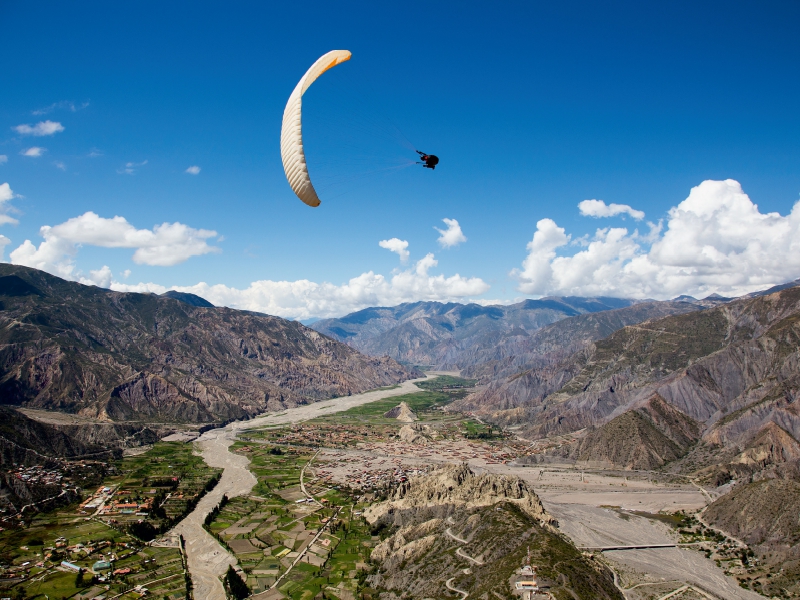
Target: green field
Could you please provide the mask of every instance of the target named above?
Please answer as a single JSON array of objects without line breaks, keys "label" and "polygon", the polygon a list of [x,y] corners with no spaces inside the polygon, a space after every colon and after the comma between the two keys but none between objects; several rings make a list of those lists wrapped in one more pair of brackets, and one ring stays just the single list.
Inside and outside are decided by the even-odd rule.
[{"label": "green field", "polygon": [[[254,594],[267,590],[285,573],[301,552],[304,558],[278,583],[278,589],[291,598],[313,599],[323,590],[326,597],[337,598],[342,589],[355,593],[358,586],[357,572],[367,568],[368,556],[373,544],[371,534],[361,517],[353,515],[355,500],[344,490],[306,476],[306,489],[319,503],[297,502],[306,498],[299,486],[301,469],[313,457],[313,453],[301,448],[283,448],[283,454],[272,454],[274,445],[239,441],[232,447],[233,451],[247,455],[251,462],[249,466],[259,482],[249,496],[232,498],[213,517],[207,527],[236,557],[247,577],[247,583]],[[263,439],[263,435],[280,435],[293,428],[250,432],[254,439]]]},{"label": "green field", "polygon": [[427,391],[460,390],[472,388],[476,385],[477,380],[451,376],[447,375],[441,375],[432,379],[416,383],[417,387]]},{"label": "green field", "polygon": [[[0,594],[13,598],[42,599],[69,598],[79,594],[90,598],[98,595],[115,596],[126,600],[140,597],[139,593],[125,591],[143,585],[155,598],[185,598],[185,583],[180,549],[149,547],[129,533],[129,524],[139,521],[150,522],[155,528],[169,525],[171,520],[181,517],[191,502],[220,471],[209,467],[196,455],[192,444],[171,442],[157,444],[143,454],[124,458],[115,464],[116,475],[108,478],[97,488],[85,490],[83,502],[36,515],[25,528],[8,528],[0,532]],[[101,510],[80,506],[104,487],[111,489]],[[103,560],[111,562],[114,570],[123,569],[131,572],[113,575],[107,569],[92,573],[93,564]],[[115,509],[116,503],[144,505],[150,503],[150,508],[132,509],[126,515]],[[61,566],[63,560],[84,569],[83,583],[77,586],[77,573]]]},{"label": "green field", "polygon": [[432,413],[452,401],[450,395],[441,392],[431,391],[422,391],[393,397],[354,407],[339,413],[318,420],[325,422],[337,421],[341,419],[368,417],[381,419],[385,413],[402,402],[406,402],[415,413],[422,419],[430,417]]}]

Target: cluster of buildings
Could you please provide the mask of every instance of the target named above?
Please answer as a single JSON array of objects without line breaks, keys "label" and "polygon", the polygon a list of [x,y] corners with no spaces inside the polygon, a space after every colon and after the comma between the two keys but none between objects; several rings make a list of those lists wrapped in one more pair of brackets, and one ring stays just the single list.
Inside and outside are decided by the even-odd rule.
[{"label": "cluster of buildings", "polygon": [[[153,505],[154,497],[150,497],[141,502],[133,500],[131,492],[126,490],[118,490],[112,487],[105,486],[100,488],[79,506],[79,510],[84,514],[91,512],[101,515],[112,515],[116,514],[125,515],[137,515],[142,516],[147,515]],[[151,489],[150,494],[155,494],[157,490]]]},{"label": "cluster of buildings", "polygon": [[316,446],[339,447],[350,446],[364,441],[366,430],[352,425],[329,425],[301,424],[293,427],[289,430],[281,432],[281,434],[269,441],[280,444],[290,444],[306,446]]},{"label": "cluster of buildings", "polygon": [[36,465],[27,467],[20,467],[10,472],[12,476],[26,483],[44,485],[61,484],[64,478],[64,474],[57,468],[47,469],[41,465]]},{"label": "cluster of buildings", "polygon": [[[315,474],[318,479],[330,485],[343,481],[352,488],[368,489],[384,487],[388,484],[397,484],[407,481],[409,477],[424,474],[429,471],[429,467],[416,467],[410,468],[404,465],[401,459],[397,458],[391,460],[392,466],[385,466],[388,460],[376,460],[379,464],[374,466],[372,461],[362,459],[358,457],[334,454],[325,456],[325,467],[319,466],[315,468]],[[330,461],[333,456],[337,457]]]}]

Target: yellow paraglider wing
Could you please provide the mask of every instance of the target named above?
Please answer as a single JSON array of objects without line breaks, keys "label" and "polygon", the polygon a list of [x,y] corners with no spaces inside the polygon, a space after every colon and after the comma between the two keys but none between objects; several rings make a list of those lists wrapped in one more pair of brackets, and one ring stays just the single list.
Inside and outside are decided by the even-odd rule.
[{"label": "yellow paraglider wing", "polygon": [[298,83],[289,98],[284,111],[281,133],[281,155],[285,173],[288,181],[295,194],[306,204],[313,207],[319,206],[320,200],[310,180],[304,151],[302,135],[302,96],[315,80],[327,70],[350,59],[351,53],[345,50],[334,50],[320,57],[308,70]]}]

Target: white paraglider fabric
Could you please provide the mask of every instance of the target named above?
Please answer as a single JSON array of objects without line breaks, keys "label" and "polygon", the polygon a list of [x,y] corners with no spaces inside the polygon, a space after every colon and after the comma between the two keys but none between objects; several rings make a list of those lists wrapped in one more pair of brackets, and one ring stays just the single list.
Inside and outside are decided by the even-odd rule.
[{"label": "white paraglider fabric", "polygon": [[314,63],[300,80],[290,96],[284,111],[281,134],[281,155],[286,177],[294,193],[306,204],[313,207],[319,206],[320,200],[311,182],[304,152],[302,136],[302,96],[314,81],[323,73],[329,69],[350,59],[351,53],[345,50],[335,50],[325,54]]}]

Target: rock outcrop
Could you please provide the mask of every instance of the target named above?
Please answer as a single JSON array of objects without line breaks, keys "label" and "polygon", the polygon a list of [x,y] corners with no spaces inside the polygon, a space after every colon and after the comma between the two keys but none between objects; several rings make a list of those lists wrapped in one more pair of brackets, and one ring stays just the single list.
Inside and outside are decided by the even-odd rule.
[{"label": "rock outcrop", "polygon": [[512,597],[511,580],[527,556],[550,579],[542,580],[558,598],[588,597],[585,590],[591,590],[591,598],[622,600],[622,596],[614,586],[612,573],[601,563],[584,555],[557,532],[534,492],[520,480],[494,475],[474,475],[466,465],[442,468],[426,476],[412,478],[387,501],[371,507],[365,513],[375,532],[389,535],[374,548],[370,558],[377,568],[368,578],[369,586],[379,590],[381,599],[441,597],[454,587],[463,590],[474,598]]},{"label": "rock outcrop", "polygon": [[409,423],[417,421],[418,419],[417,415],[415,414],[407,403],[404,401],[397,406],[391,409],[384,414],[384,417],[395,419],[399,421]]},{"label": "rock outcrop", "polygon": [[413,444],[424,445],[430,441],[423,427],[418,425],[405,425],[399,430],[398,434],[399,438],[404,442]]},{"label": "rock outcrop", "polygon": [[369,523],[388,522],[398,526],[420,519],[420,515],[428,515],[432,518],[445,518],[455,510],[465,510],[494,505],[500,502],[511,502],[530,517],[544,524],[556,523],[545,511],[539,498],[525,482],[517,478],[488,474],[475,475],[467,464],[439,468],[426,476],[412,478],[401,484],[387,501],[370,506],[363,514]]}]

